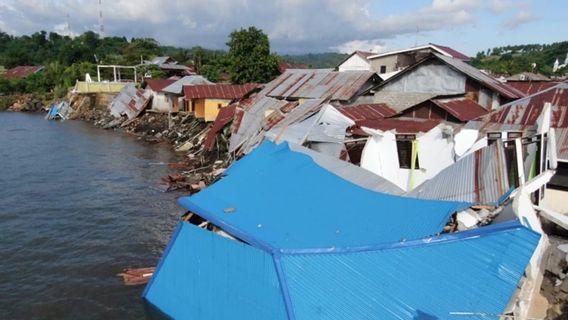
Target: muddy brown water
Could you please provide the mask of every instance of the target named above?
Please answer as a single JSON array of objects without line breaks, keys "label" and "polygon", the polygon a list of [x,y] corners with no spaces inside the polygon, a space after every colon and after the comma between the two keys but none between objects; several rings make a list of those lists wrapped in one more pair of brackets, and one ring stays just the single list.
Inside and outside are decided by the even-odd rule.
[{"label": "muddy brown water", "polygon": [[159,185],[160,177],[168,173],[166,163],[175,161],[178,157],[165,145],[146,144],[131,136],[102,130],[80,121],[53,122],[44,120],[42,115],[0,112],[0,319],[127,319],[154,318],[155,316],[140,297],[144,286],[128,287],[115,275],[125,267],[155,266],[183,210],[175,203],[179,193],[164,193]]}]

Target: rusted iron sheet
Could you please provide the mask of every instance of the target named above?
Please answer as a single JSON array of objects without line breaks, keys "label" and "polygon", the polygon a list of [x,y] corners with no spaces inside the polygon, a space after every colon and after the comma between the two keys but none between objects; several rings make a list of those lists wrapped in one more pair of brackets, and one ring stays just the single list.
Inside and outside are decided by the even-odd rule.
[{"label": "rusted iron sheet", "polygon": [[300,99],[305,98],[309,99],[328,98],[332,100],[348,101],[358,93],[370,87],[369,81],[375,74],[369,71],[355,71],[337,72],[330,69],[289,69],[276,79],[267,85],[265,92],[267,96],[278,98],[293,99]]},{"label": "rusted iron sheet", "polygon": [[[358,122],[358,127],[365,127],[373,129],[377,129],[383,131],[394,130],[398,133],[410,133],[412,134],[422,132],[428,132],[442,122],[438,120],[422,119],[415,118],[411,119],[396,118],[392,119],[366,120]],[[354,133],[360,134],[361,132],[356,130]]]},{"label": "rusted iron sheet", "polygon": [[220,109],[214,122],[212,126],[209,130],[207,136],[205,140],[204,145],[205,150],[211,151],[215,141],[216,137],[219,133],[229,122],[233,120],[235,114],[236,104],[232,104],[228,106]]},{"label": "rusted iron sheet", "polygon": [[6,71],[3,76],[4,77],[8,79],[13,79],[18,78],[22,79],[27,77],[42,70],[45,67],[41,66],[18,66],[13,68]]},{"label": "rusted iron sheet", "polygon": [[526,94],[531,95],[553,87],[560,82],[548,81],[507,81],[507,84],[525,93]]},{"label": "rusted iron sheet", "polygon": [[558,159],[564,161],[568,161],[568,128],[557,128],[556,130],[555,128],[556,142]]},{"label": "rusted iron sheet", "polygon": [[459,120],[465,122],[479,117],[488,113],[488,111],[480,105],[471,99],[463,98],[457,99],[432,99],[431,101],[436,105],[443,109]]},{"label": "rusted iron sheet", "polygon": [[178,80],[170,79],[146,79],[144,80],[147,85],[147,87],[156,92],[160,92],[161,91],[166,87],[172,84]]},{"label": "rusted iron sheet", "polygon": [[564,82],[553,87],[535,94],[512,102],[504,105],[497,110],[476,120],[486,122],[508,124],[527,126],[531,126],[535,125],[537,120],[543,109],[545,103],[550,102],[552,106],[552,113],[551,126],[557,128],[568,128],[568,83]]},{"label": "rusted iron sheet", "polygon": [[125,115],[130,119],[136,118],[135,117],[146,108],[151,100],[151,94],[144,91],[145,90],[138,89],[132,84],[130,84],[125,86],[115,98],[114,98],[109,107],[111,113],[114,117],[118,118]]},{"label": "rusted iron sheet", "polygon": [[242,85],[224,84],[212,84],[210,85],[198,85],[184,86],[183,88],[184,94],[186,99],[200,99],[204,98],[217,99],[223,99],[230,100],[243,98],[246,94],[262,86],[258,84],[246,84]]},{"label": "rusted iron sheet", "polygon": [[376,103],[374,104],[362,104],[337,108],[340,112],[352,120],[356,122],[366,120],[376,120],[394,116],[398,113],[386,104],[382,103]]},{"label": "rusted iron sheet", "polygon": [[508,85],[470,65],[460,60],[451,58],[440,54],[435,53],[436,58],[437,57],[449,65],[460,71],[484,85],[493,90],[494,90],[503,96],[510,99],[516,99],[524,97],[526,95],[524,93]]},{"label": "rusted iron sheet", "polygon": [[501,201],[503,197],[511,188],[508,177],[508,171],[505,150],[502,143],[494,143],[487,147],[480,149],[453,164],[439,173],[433,178],[425,182],[407,194],[410,197],[425,199],[433,199],[453,201],[460,201],[472,203],[476,205],[498,205]]},{"label": "rusted iron sheet", "polygon": [[471,58],[464,54],[450,47],[444,46],[439,45],[431,43],[430,45],[435,48],[444,52],[452,56],[453,58],[458,59],[465,61],[467,61],[471,60]]}]

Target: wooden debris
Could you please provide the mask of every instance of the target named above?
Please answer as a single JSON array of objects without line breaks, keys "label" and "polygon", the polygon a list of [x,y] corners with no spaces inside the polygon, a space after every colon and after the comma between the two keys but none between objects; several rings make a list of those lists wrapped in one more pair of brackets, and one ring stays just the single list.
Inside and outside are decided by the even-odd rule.
[{"label": "wooden debris", "polygon": [[122,272],[116,275],[122,277],[125,284],[129,286],[146,284],[151,278],[155,270],[155,267],[148,267],[146,268],[138,268],[136,269],[132,268],[126,269]]}]

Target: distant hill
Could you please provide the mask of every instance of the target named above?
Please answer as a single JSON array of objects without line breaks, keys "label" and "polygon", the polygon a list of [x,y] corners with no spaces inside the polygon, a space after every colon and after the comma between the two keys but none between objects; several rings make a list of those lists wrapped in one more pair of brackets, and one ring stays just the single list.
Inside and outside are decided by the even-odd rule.
[{"label": "distant hill", "polygon": [[326,53],[313,53],[297,55],[283,55],[282,58],[284,61],[292,63],[300,63],[308,65],[308,67],[313,68],[333,68],[337,66],[340,62],[348,56],[348,54],[345,54],[330,52]]},{"label": "distant hill", "polygon": [[[519,45],[498,47],[484,51],[478,52],[476,56],[471,63],[478,68],[487,70],[500,75],[510,75],[522,72],[529,71],[537,72],[549,76],[560,76],[568,73],[568,67],[561,68],[557,72],[553,72],[553,65],[557,58],[560,64],[563,64],[568,55],[568,41],[549,44],[535,44]],[[533,71],[533,62],[536,66]]]}]

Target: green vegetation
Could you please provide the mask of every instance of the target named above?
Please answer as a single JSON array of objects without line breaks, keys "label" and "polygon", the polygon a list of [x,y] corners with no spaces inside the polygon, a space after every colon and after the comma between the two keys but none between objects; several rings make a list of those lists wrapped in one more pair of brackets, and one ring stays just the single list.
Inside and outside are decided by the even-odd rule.
[{"label": "green vegetation", "polygon": [[278,56],[270,53],[270,46],[268,36],[258,29],[254,27],[250,27],[247,29],[242,29],[238,31],[233,31],[229,36],[230,40],[227,44],[229,47],[229,52],[227,57],[229,61],[229,68],[232,82],[240,84],[254,82],[263,83],[268,82],[274,78],[278,73]]},{"label": "green vegetation", "polygon": [[326,53],[295,55],[285,55],[282,57],[284,61],[295,63],[299,63],[307,65],[310,68],[334,68],[341,62],[348,57],[348,54],[345,54],[330,52]]},{"label": "green vegetation", "polygon": [[488,70],[496,74],[507,75],[516,74],[522,72],[531,72],[540,73],[549,76],[561,76],[568,73],[568,68],[565,67],[553,72],[553,64],[557,58],[562,65],[568,52],[568,41],[543,45],[537,44],[521,45],[498,47],[477,53],[476,57],[472,60],[472,64],[478,68]]}]

